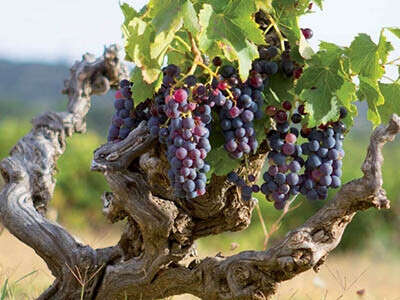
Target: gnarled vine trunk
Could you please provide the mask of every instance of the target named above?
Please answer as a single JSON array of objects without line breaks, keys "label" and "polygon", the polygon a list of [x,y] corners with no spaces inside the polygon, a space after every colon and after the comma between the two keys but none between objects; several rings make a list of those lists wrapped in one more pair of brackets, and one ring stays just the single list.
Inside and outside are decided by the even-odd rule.
[{"label": "gnarled vine trunk", "polygon": [[[85,117],[90,107],[90,96],[106,92],[127,75],[119,59],[116,45],[105,49],[103,56],[97,59],[87,54],[71,68],[71,78],[66,81],[64,93],[69,96],[68,111],[60,113],[48,112],[32,120],[33,128],[10,152],[10,156],[1,162],[0,167],[5,183],[0,195],[0,220],[10,232],[33,249],[46,263],[56,280],[38,299],[79,299],[83,287],[76,277],[78,273],[86,275],[84,299],[157,299],[178,294],[189,293],[204,299],[267,299],[276,292],[278,284],[310,269],[317,270],[329,254],[339,243],[346,227],[352,220],[357,211],[372,208],[389,208],[389,202],[383,189],[381,168],[383,161],[381,150],[385,143],[392,140],[400,130],[400,118],[394,114],[388,126],[378,128],[373,132],[365,161],[362,167],[363,177],[346,183],[335,196],[301,226],[288,233],[282,241],[266,251],[247,251],[228,257],[217,256],[198,260],[193,242],[198,238],[227,231],[244,230],[249,224],[255,203],[243,201],[237,188],[222,177],[212,176],[206,195],[187,202],[174,197],[166,173],[168,166],[162,146],[150,136],[144,121],[124,141],[113,144],[105,144],[95,151],[91,170],[103,173],[112,191],[103,193],[104,213],[111,222],[128,219],[118,245],[103,249],[94,249],[75,240],[64,228],[46,219],[45,212],[54,191],[56,162],[66,149],[66,138],[76,132],[85,132]],[[249,167],[255,174],[259,173],[268,151],[266,144],[262,144],[257,153],[249,158]]]}]

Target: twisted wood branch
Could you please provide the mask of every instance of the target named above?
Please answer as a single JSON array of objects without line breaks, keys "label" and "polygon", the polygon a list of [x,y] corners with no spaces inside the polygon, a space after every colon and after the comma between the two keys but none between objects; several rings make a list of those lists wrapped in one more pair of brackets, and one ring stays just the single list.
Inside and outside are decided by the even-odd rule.
[{"label": "twisted wood branch", "polygon": [[[38,299],[80,299],[82,284],[75,273],[84,274],[92,280],[83,283],[85,287],[84,299],[156,299],[187,292],[205,299],[267,299],[276,292],[278,284],[310,269],[317,270],[329,254],[339,243],[346,227],[351,221],[357,211],[369,208],[389,208],[389,202],[383,189],[381,168],[383,161],[381,149],[385,143],[392,140],[400,131],[400,118],[394,114],[389,124],[374,131],[362,169],[364,176],[345,184],[331,201],[327,203],[301,226],[288,233],[285,238],[267,251],[246,251],[230,257],[209,257],[202,260],[197,259],[194,241],[201,237],[228,231],[242,230],[248,226],[255,203],[243,201],[236,187],[227,181],[225,177],[212,176],[206,195],[189,202],[174,198],[166,172],[168,166],[164,148],[148,134],[146,122],[141,123],[124,141],[114,144],[105,144],[95,151],[91,170],[103,173],[111,189],[103,194],[104,213],[111,223],[126,219],[125,228],[117,245],[104,249],[94,249],[77,241],[63,228],[45,218],[46,208],[53,194],[55,185],[54,175],[57,160],[66,149],[66,138],[75,132],[83,132],[86,126],[85,117],[90,107],[90,95],[106,92],[109,88],[117,86],[118,81],[126,76],[125,70],[118,59],[116,46],[105,48],[104,55],[96,60],[90,55],[86,55],[72,67],[70,80],[66,81],[64,93],[69,96],[68,111],[63,113],[46,113],[34,119],[32,131],[22,138],[0,165],[5,184],[0,196],[0,219],[10,232],[33,249],[47,264],[56,280]],[[253,174],[259,173],[268,151],[264,142],[258,152],[249,158],[249,166]],[[237,172],[245,174],[241,167]]]}]

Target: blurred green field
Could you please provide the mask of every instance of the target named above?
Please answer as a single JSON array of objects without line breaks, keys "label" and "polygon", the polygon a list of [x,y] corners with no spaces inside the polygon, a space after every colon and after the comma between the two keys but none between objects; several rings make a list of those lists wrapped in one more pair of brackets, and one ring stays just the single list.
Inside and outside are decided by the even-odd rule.
[{"label": "blurred green field", "polygon": [[[398,168],[397,163],[400,159],[400,143],[396,141],[385,146],[384,186],[392,203],[392,209],[387,211],[370,210],[358,214],[345,232],[342,243],[318,275],[308,272],[289,283],[284,283],[276,299],[400,299],[400,188],[398,182]],[[86,134],[74,136],[68,140],[67,151],[58,163],[57,186],[52,204],[51,216],[74,232],[78,232],[81,240],[95,247],[113,245],[118,239],[120,225],[108,225],[101,213],[102,206],[100,195],[108,189],[102,176],[89,170],[93,152],[105,139],[93,130]],[[33,299],[52,281],[52,277],[45,266],[32,250],[23,245],[5,231],[0,237],[0,293],[7,277],[12,293],[8,299]],[[226,233],[198,241],[200,256],[213,255],[219,252],[228,255],[247,249],[263,249],[264,236],[258,216],[254,212],[252,223],[248,229],[242,232]],[[343,182],[361,176],[360,166],[365,154],[368,143],[369,129],[350,133],[344,142],[345,151]],[[5,157],[11,148],[30,128],[30,122],[12,119],[0,120],[0,158]],[[289,230],[299,225],[321,206],[323,202],[310,203],[299,197],[295,203],[301,203],[300,207],[286,215],[280,228],[271,239],[270,244],[280,238]],[[281,214],[260,196],[259,200],[261,211],[268,228]],[[37,272],[15,284],[16,280],[33,271]],[[173,299],[194,299],[189,296],[173,297]],[[356,292],[365,289],[364,296],[359,296]],[[349,287],[354,280],[354,285]]]}]

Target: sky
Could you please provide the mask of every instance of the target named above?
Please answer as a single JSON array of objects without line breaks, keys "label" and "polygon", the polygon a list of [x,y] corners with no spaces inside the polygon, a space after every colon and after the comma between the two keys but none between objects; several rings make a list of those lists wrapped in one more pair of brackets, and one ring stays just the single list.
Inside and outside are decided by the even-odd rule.
[{"label": "sky", "polygon": [[[71,62],[80,58],[83,53],[88,52],[98,55],[102,53],[104,45],[115,43],[122,44],[122,40],[120,27],[123,18],[119,6],[119,2],[114,0],[10,0],[3,2],[0,12],[0,58],[11,59],[22,61],[43,61],[47,62],[62,61]],[[314,37],[310,42],[313,48],[316,49],[320,40],[334,42],[344,46],[349,45],[355,35],[362,32],[370,34],[376,42],[380,29],[385,26],[400,26],[399,12],[400,8],[400,0],[325,0],[324,12],[318,11],[314,14],[302,18],[301,23],[303,27],[311,27],[314,32]],[[144,0],[131,0],[127,2],[139,9],[148,1]],[[396,39],[391,35],[392,40]]]}]

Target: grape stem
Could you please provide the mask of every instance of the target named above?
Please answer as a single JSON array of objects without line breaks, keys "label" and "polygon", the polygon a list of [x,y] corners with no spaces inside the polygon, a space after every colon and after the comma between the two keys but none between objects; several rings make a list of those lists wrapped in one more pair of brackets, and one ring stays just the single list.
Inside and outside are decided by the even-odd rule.
[{"label": "grape stem", "polygon": [[263,231],[265,237],[268,237],[269,235],[267,228],[265,224],[264,219],[262,215],[262,213],[258,203],[257,202],[256,208],[257,212]]},{"label": "grape stem", "polygon": [[267,17],[271,24],[274,28],[276,33],[277,34],[281,44],[281,50],[284,51],[285,51],[285,45],[284,43],[285,39],[282,34],[277,24],[273,18],[268,14],[267,13]]},{"label": "grape stem", "polygon": [[[290,212],[298,208],[301,204],[302,203],[300,203],[293,207],[290,207],[297,197],[297,194],[290,199],[290,200],[286,202],[285,206],[280,216],[279,217],[271,226],[269,233],[265,234],[265,237],[263,246],[263,250],[266,250],[270,239],[272,235],[278,231],[282,223],[283,218]],[[262,219],[261,211],[260,210],[259,218],[261,216]],[[264,222],[263,219],[262,222]]]},{"label": "grape stem", "polygon": [[184,46],[189,53],[192,53],[192,49],[191,48],[181,37],[177,36],[175,36],[175,39]]}]

